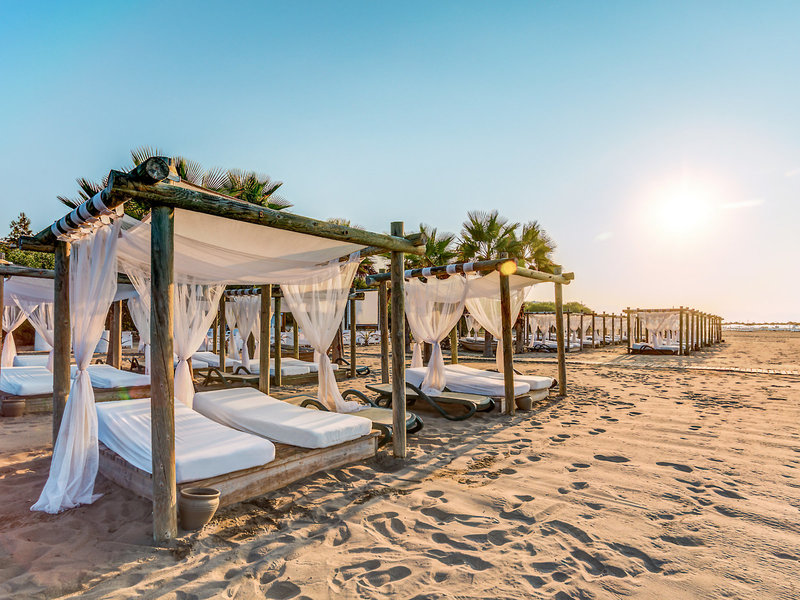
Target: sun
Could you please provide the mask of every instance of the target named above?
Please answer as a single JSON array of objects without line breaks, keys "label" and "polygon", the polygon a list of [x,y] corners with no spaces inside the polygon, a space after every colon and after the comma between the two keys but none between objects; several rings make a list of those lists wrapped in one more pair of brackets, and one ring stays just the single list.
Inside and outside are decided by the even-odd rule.
[{"label": "sun", "polygon": [[713,192],[708,185],[696,180],[682,178],[678,183],[662,187],[658,192],[655,198],[653,215],[660,230],[672,236],[690,236],[695,235],[710,225],[713,201]]}]

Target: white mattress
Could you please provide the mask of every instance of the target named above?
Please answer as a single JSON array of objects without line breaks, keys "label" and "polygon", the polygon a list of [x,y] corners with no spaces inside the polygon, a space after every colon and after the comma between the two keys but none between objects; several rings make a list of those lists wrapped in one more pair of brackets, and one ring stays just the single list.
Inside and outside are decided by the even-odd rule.
[{"label": "white mattress", "polygon": [[[548,389],[553,385],[554,379],[549,377],[529,375],[521,375],[514,373],[514,381],[528,383],[531,391],[536,390]],[[445,368],[450,372],[457,372],[486,377],[499,380],[504,382],[504,377],[502,373],[473,368],[465,365],[446,365]]]},{"label": "white mattress", "polygon": [[[192,356],[193,369],[201,367],[195,366],[195,361],[200,361],[204,363],[208,366],[219,367],[220,363],[218,354],[211,352],[204,351],[200,352],[196,352]],[[226,368],[235,366],[234,365],[238,362],[226,356],[225,364]]]},{"label": "white mattress", "polygon": [[[180,402],[175,402],[175,440],[176,478],[178,483],[203,479],[265,464],[271,462],[275,456],[275,446],[267,440],[223,426],[191,410]],[[141,399],[100,403],[96,405],[98,420],[98,437],[101,442],[132,465],[148,473],[152,473],[150,399]]]},{"label": "white mattress", "polygon": [[[53,374],[44,367],[32,366],[30,367],[8,367],[0,370],[0,390],[6,393],[21,396],[28,396],[52,393],[53,389]],[[99,389],[111,389],[127,387],[144,386],[151,384],[149,376],[117,369],[109,365],[98,364],[88,366],[92,386]],[[73,378],[77,370],[77,365],[71,365],[71,375]]]},{"label": "white mattress", "polygon": [[44,367],[38,366],[25,366],[23,367],[5,367],[0,370],[0,390],[5,393],[20,396],[28,396],[52,393],[53,389],[53,382],[52,373]]},{"label": "white mattress", "polygon": [[[505,393],[504,388],[504,381],[483,376],[451,371],[447,371],[447,381],[446,386],[448,390],[455,392],[475,394],[496,397],[503,397]],[[420,387],[427,371],[427,367],[406,369],[406,380],[413,385]],[[514,392],[515,396],[523,395],[531,389],[528,383],[514,380]]]},{"label": "white mattress", "polygon": [[372,422],[368,419],[350,414],[342,414],[300,407],[273,398],[251,388],[233,388],[197,393],[194,397],[193,406],[194,410],[219,423],[278,442],[306,448],[324,448],[362,437],[371,431]]},{"label": "white mattress", "polygon": [[[146,386],[150,385],[150,376],[146,375],[118,369],[106,364],[97,364],[95,365],[90,365],[88,369],[93,387],[101,389],[109,389],[129,387]],[[73,366],[71,370],[73,375],[78,367]]]},{"label": "white mattress", "polygon": [[[303,363],[303,361],[295,361],[300,364],[288,363],[290,364],[285,364],[286,359],[282,358],[281,371],[282,376],[301,375],[310,373],[311,371],[306,365],[310,363]],[[253,374],[258,374],[260,371],[259,360],[251,360],[249,371]],[[235,361],[235,364],[233,368],[234,372],[242,363],[239,361]],[[270,369],[270,375],[275,375],[275,369],[273,365]],[[296,359],[288,359],[293,361]]]},{"label": "white mattress", "polygon": [[653,345],[648,343],[637,343],[639,342],[631,344],[633,349],[652,348],[659,350],[677,351],[679,349],[679,345],[677,344],[672,345],[672,344]]},{"label": "white mattress", "polygon": [[38,366],[42,367],[46,367],[48,362],[49,354],[18,354],[14,359],[14,367]]}]

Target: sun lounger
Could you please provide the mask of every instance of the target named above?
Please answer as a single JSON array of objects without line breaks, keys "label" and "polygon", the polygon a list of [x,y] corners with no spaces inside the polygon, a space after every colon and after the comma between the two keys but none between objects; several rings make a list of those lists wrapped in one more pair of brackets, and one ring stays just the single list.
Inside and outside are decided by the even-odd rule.
[{"label": "sun lounger", "polygon": [[660,355],[666,355],[677,354],[679,350],[679,346],[677,344],[673,345],[659,345],[655,346],[647,343],[638,343],[632,343],[631,348],[634,353]]},{"label": "sun lounger", "polygon": [[[504,380],[486,377],[481,374],[447,370],[446,390],[458,393],[473,394],[498,398],[504,397],[505,393]],[[427,367],[406,369],[406,381],[419,388],[427,373]],[[514,386],[514,396],[518,397],[527,394],[530,390],[530,385],[515,379]]]},{"label": "sun lounger", "polygon": [[[285,376],[300,375],[317,372],[316,364],[294,359],[281,358],[281,375]],[[234,361],[233,373],[258,374],[260,371],[260,365],[258,360],[250,360],[250,368],[245,368],[240,361]],[[270,374],[274,376],[275,372],[274,362],[270,365]]]},{"label": "sun lounger", "polygon": [[[555,380],[550,377],[527,375],[519,374],[515,372],[514,377],[515,382],[525,383],[529,385],[530,390],[528,394],[533,401],[544,399],[549,395],[549,391],[555,384]],[[446,365],[445,368],[448,373],[448,388],[450,381],[450,373],[463,373],[475,376],[484,377],[494,380],[504,382],[504,375],[496,371],[492,371],[473,368],[465,365]]]},{"label": "sun lounger", "polygon": [[47,352],[43,354],[19,354],[14,357],[14,367],[30,367],[35,366],[42,367],[46,367],[49,359],[49,355]]},{"label": "sun lounger", "polygon": [[[371,401],[367,396],[358,390],[350,389],[342,392],[343,398],[348,399],[353,396],[365,402],[365,408],[353,414],[371,420],[373,428],[379,430],[382,435],[380,443],[386,443],[391,440],[393,433],[393,414],[392,409],[378,406]],[[312,407],[322,411],[328,411],[328,408],[314,397],[306,395],[299,395],[282,399],[286,402],[308,408]],[[424,423],[415,413],[406,412],[406,427],[407,433],[416,433],[423,428]]]},{"label": "sun lounger", "polygon": [[[495,401],[489,396],[446,391],[437,396],[433,397],[423,392],[414,384],[406,381],[406,400],[408,404],[413,406],[420,399],[426,402],[443,417],[449,420],[457,421],[466,419],[472,416],[477,412],[488,412],[494,409]],[[391,406],[393,393],[392,384],[367,384],[365,388],[378,394],[378,398],[375,403],[381,406]],[[455,407],[466,409],[466,413],[455,414],[445,409]]]},{"label": "sun lounger", "polygon": [[[270,441],[223,426],[188,408],[180,402],[176,402],[174,407],[175,423],[175,458],[177,483],[198,480],[266,464],[275,458],[275,445]],[[147,473],[152,474],[150,398],[98,404],[96,408],[98,419],[98,440],[130,464]]]},{"label": "sun lounger", "polygon": [[307,448],[325,448],[353,440],[369,434],[372,428],[370,420],[355,413],[343,414],[308,409],[279,400],[251,388],[234,388],[195,393],[193,404],[194,410],[214,421],[241,431],[267,438],[272,441]]},{"label": "sun lounger", "polygon": [[[204,367],[214,367],[219,368],[220,364],[219,355],[215,353],[206,351],[201,351],[193,354],[192,356],[193,370],[201,367],[196,364],[196,360],[199,363],[204,363]],[[234,367],[237,361],[229,357],[226,357],[225,364],[226,369]]]}]

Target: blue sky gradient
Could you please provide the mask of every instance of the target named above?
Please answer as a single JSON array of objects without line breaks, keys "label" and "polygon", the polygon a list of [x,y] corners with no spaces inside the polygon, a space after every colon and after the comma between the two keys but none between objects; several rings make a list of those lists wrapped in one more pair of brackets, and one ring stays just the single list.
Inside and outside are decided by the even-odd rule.
[{"label": "blue sky gradient", "polygon": [[798,75],[800,2],[692,2],[338,2],[224,3],[178,2],[101,3],[11,2],[0,4],[0,175],[0,221],[4,225],[24,209],[38,230],[65,213],[55,195],[74,195],[78,175],[99,179],[111,169],[127,166],[129,149],[148,144],[213,166],[255,169],[284,182],[282,191],[298,213],[319,218],[344,217],[373,230],[387,230],[390,220],[404,220],[408,230],[423,222],[457,233],[468,210],[496,208],[513,220],[539,220],[558,243],[557,259],[577,276],[565,295],[601,310],[617,311],[626,306],[692,305],[733,319],[800,320],[800,284],[793,275],[800,252],[800,79]]}]

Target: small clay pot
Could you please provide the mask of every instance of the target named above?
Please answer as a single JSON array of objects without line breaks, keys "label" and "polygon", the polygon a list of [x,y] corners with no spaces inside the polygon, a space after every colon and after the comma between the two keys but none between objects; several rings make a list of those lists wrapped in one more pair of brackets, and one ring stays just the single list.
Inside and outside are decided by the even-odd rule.
[{"label": "small clay pot", "polygon": [[26,404],[24,399],[6,399],[2,401],[2,415],[5,417],[19,417],[23,415],[25,411]]},{"label": "small clay pot", "polygon": [[530,411],[532,408],[532,400],[530,396],[523,396],[516,399],[516,404],[518,409],[524,411]]},{"label": "small clay pot", "polygon": [[213,488],[189,487],[180,490],[179,509],[181,528],[188,531],[199,530],[211,520],[219,505],[220,491]]}]

